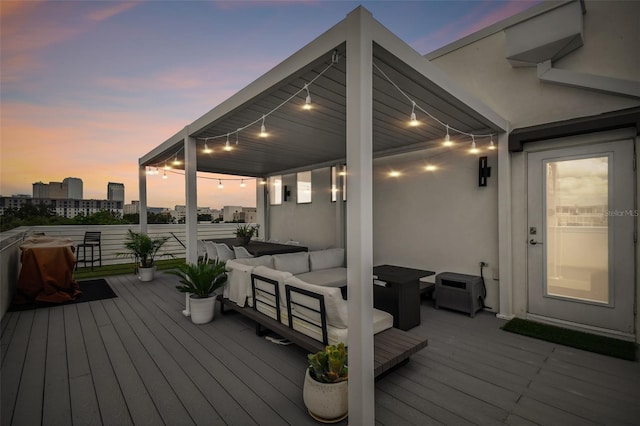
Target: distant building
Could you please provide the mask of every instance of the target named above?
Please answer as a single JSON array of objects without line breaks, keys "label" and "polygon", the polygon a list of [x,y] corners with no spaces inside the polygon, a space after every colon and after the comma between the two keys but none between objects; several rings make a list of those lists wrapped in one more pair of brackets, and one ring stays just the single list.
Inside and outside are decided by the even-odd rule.
[{"label": "distant building", "polygon": [[238,222],[255,223],[257,219],[257,209],[254,207],[230,206],[223,206],[223,222]]},{"label": "distant building", "polygon": [[63,180],[63,185],[66,185],[67,189],[67,198],[72,199],[76,199],[80,200],[83,199],[83,181],[78,178],[68,177]]},{"label": "distant building", "polygon": [[42,204],[51,207],[57,215],[68,218],[72,218],[80,214],[89,215],[105,210],[121,214],[123,213],[123,203],[119,201],[101,200],[78,200],[63,198],[36,198],[14,197],[0,197],[0,214],[4,214],[5,210],[12,208],[19,209],[27,204],[38,205]]},{"label": "distant building", "polygon": [[[171,215],[177,222],[184,221],[186,214],[187,210],[185,205],[176,205],[173,210],[168,210]],[[212,216],[212,220],[217,217],[216,212],[218,211],[212,209],[208,207],[197,207],[197,215],[203,215],[208,214]]]},{"label": "distant building", "polygon": [[124,203],[125,197],[125,188],[123,183],[119,183],[109,182],[107,188],[107,199],[114,201],[120,201]]},{"label": "distant building", "polygon": [[33,183],[32,188],[32,197],[35,198],[49,198],[49,188],[48,184],[46,184],[40,181],[40,182]]},{"label": "distant building", "polygon": [[81,179],[77,178],[67,177],[61,182],[50,182],[47,184],[40,182],[33,183],[32,187],[33,197],[35,199],[43,199],[47,198],[54,199],[74,199],[79,200],[83,199],[83,183]]},{"label": "distant building", "polygon": [[[123,214],[139,214],[140,210],[140,203],[137,199],[130,204],[124,204],[123,209]],[[158,207],[147,207],[147,211],[150,213],[159,214],[167,211],[167,209]]]}]

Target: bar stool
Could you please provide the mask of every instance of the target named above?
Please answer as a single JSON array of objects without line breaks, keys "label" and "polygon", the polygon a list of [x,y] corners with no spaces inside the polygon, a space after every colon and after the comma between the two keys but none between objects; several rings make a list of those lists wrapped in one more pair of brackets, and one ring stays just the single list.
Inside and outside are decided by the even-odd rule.
[{"label": "bar stool", "polygon": [[[91,264],[91,270],[93,270],[94,264],[95,262],[99,262],[99,266],[102,266],[101,257],[101,232],[95,231],[87,231],[85,234],[83,243],[77,244],[76,254],[77,258],[76,263],[76,268],[81,261],[85,267],[88,262]],[[90,260],[87,256],[87,249],[90,249]],[[96,247],[98,251],[98,258],[95,257],[95,251]],[[82,258],[80,258],[80,249],[82,249]]]}]

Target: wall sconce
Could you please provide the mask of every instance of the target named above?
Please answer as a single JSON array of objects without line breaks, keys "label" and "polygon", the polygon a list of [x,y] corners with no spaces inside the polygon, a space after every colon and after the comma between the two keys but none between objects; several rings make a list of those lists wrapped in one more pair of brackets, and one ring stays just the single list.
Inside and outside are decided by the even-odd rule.
[{"label": "wall sconce", "polygon": [[491,167],[488,167],[488,161],[487,156],[479,157],[479,179],[478,184],[481,188],[487,186],[487,178],[491,176]]}]

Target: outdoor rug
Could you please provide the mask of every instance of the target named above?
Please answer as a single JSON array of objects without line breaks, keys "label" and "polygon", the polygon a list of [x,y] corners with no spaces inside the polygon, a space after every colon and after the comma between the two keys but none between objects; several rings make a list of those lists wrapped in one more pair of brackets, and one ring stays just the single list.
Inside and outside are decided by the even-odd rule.
[{"label": "outdoor rug", "polygon": [[636,357],[637,345],[632,342],[591,334],[536,322],[517,318],[514,318],[502,327],[503,330],[579,349],[610,356],[632,361],[636,361]]},{"label": "outdoor rug", "polygon": [[20,311],[51,307],[72,304],[82,303],[97,300],[107,299],[117,297],[115,293],[111,288],[105,279],[94,279],[92,280],[78,281],[79,287],[82,294],[75,299],[64,303],[48,303],[36,302],[25,304],[12,304],[9,309],[9,311]]}]

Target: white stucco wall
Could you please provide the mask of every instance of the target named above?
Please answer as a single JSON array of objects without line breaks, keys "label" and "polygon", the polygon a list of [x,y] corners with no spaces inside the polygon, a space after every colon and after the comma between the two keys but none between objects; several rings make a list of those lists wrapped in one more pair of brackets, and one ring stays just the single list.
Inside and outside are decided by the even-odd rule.
[{"label": "white stucco wall", "polygon": [[269,238],[285,242],[289,240],[297,241],[313,250],[324,249],[338,246],[336,236],[337,219],[336,214],[336,203],[331,203],[330,178],[330,168],[328,167],[312,171],[312,202],[307,204],[298,204],[296,198],[296,174],[290,174],[282,176],[283,184],[288,187],[291,192],[291,198],[287,201],[283,201],[281,205],[271,205],[269,222],[270,232]]},{"label": "white stucco wall", "polygon": [[[509,121],[514,129],[640,106],[640,100],[629,97],[606,94],[584,89],[561,86],[542,82],[537,77],[537,68],[512,68],[505,58],[505,33],[501,31],[485,38],[436,58],[431,61],[447,72],[450,77]],[[631,80],[640,80],[640,55],[637,50],[640,43],[640,2],[614,1],[586,1],[587,12],[584,16],[584,45],[553,64],[554,68]],[[523,315],[527,312],[526,276],[527,270],[526,157],[525,153],[511,153],[513,275],[512,288],[513,313]],[[640,329],[640,322],[636,316],[636,329]],[[640,290],[640,282],[636,282],[636,288]]]},{"label": "white stucco wall", "polygon": [[[478,187],[478,155],[468,154],[469,144],[465,142],[453,148],[439,148],[378,159],[374,163],[374,223],[374,264],[390,264],[442,272],[455,272],[480,276],[479,262],[483,261],[489,264],[484,273],[488,297],[485,304],[494,310],[498,308],[498,263],[497,160],[496,151],[486,151],[480,155],[487,155],[491,173],[487,187]],[[426,163],[435,163],[439,168],[435,171],[425,171]],[[401,177],[389,177],[388,173],[393,170],[402,172]]]},{"label": "white stucco wall", "polygon": [[[557,121],[639,106],[640,100],[541,82],[537,77],[536,67],[512,68],[505,56],[505,33],[502,31],[431,61],[439,67],[445,70],[450,78],[480,99],[512,124],[512,129]],[[616,1],[586,1],[587,12],[584,16],[584,45],[553,64],[555,68],[616,78],[640,80],[640,56],[637,51],[640,41],[640,2]]]}]

